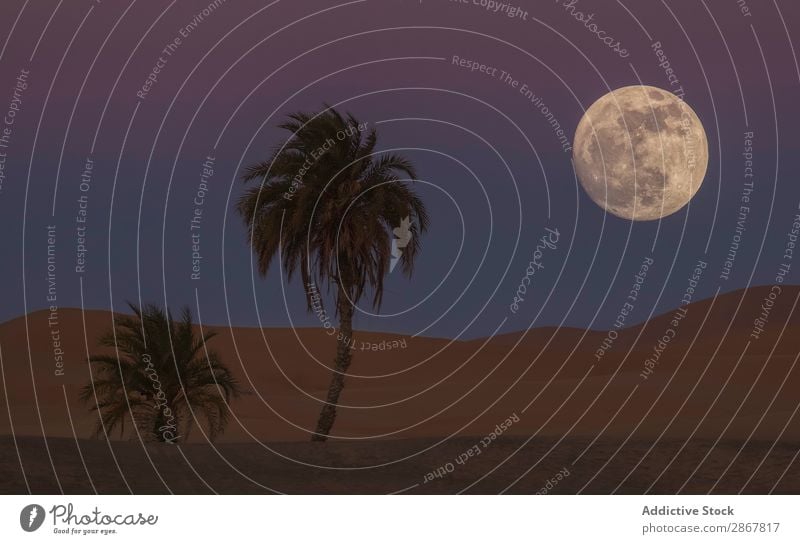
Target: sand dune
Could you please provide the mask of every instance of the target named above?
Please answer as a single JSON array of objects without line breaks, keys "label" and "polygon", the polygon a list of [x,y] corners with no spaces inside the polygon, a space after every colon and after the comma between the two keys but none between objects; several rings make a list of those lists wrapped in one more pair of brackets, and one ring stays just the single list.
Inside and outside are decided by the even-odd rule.
[{"label": "sand dune", "polygon": [[[334,432],[341,437],[385,439],[484,435],[513,413],[521,419],[508,430],[508,436],[575,437],[617,439],[688,438],[743,440],[750,436],[762,440],[800,440],[800,423],[794,417],[800,380],[794,357],[800,352],[800,319],[789,315],[800,289],[786,287],[775,305],[759,340],[748,339],[768,287],[734,292],[690,305],[678,327],[671,327],[672,312],[622,331],[599,361],[595,356],[607,332],[544,328],[466,342],[362,332],[357,333],[355,357],[347,383]],[[232,404],[233,419],[221,442],[286,442],[307,440],[319,410],[329,381],[334,342],[322,329],[268,329],[212,327],[221,333],[211,343],[252,393]],[[78,398],[78,389],[89,380],[86,351],[95,352],[97,336],[111,328],[110,312],[60,309],[58,328],[65,355],[64,376],[56,376],[47,312],[37,312],[0,325],[4,386],[0,392],[11,411],[0,416],[0,434],[88,438],[97,418]],[[647,380],[639,376],[658,341],[671,328],[676,331]],[[403,342],[407,347],[381,351],[361,350],[362,342],[379,345],[384,341]],[[204,441],[200,432],[194,432],[189,441]]]}]

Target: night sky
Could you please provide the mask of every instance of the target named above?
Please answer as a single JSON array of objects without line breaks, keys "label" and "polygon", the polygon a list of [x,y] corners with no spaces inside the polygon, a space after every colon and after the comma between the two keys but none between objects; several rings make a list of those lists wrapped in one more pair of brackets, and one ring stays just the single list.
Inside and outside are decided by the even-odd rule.
[{"label": "night sky", "polygon": [[[126,310],[126,300],[190,307],[207,324],[320,327],[317,317],[307,312],[300,281],[288,284],[277,266],[264,279],[255,273],[243,223],[233,208],[245,186],[239,179],[244,166],[266,158],[287,136],[275,126],[293,111],[318,111],[326,102],[379,130],[379,148],[407,154],[419,171],[418,187],[432,219],[412,280],[390,273],[383,307],[377,315],[364,301],[354,321],[357,329],[467,338],[553,325],[606,329],[613,325],[645,259],[653,260],[627,325],[678,307],[698,260],[706,263],[694,300],[754,285],[774,284],[800,201],[799,72],[793,42],[800,31],[800,4],[789,0],[739,3],[733,0],[667,1],[520,1],[518,10],[490,10],[472,1],[432,0],[328,2],[318,1],[186,0],[6,0],[0,3],[0,25],[7,38],[0,59],[0,138],[3,271],[1,321],[50,306]],[[570,144],[583,111],[610,89],[641,83],[679,92],[704,123],[711,157],[703,186],[688,207],[660,221],[632,223],[603,212],[578,184],[560,129]],[[542,255],[524,301],[509,309],[538,244]],[[786,283],[799,284],[800,263],[786,275]],[[193,279],[193,251],[200,253],[199,279]],[[193,231],[192,219],[199,207],[202,219]],[[202,183],[209,189],[196,201]]]}]

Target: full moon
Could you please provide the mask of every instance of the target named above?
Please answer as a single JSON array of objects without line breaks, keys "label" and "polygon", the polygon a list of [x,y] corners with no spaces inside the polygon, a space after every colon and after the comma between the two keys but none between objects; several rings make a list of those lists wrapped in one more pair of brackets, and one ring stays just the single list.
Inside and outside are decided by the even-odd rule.
[{"label": "full moon", "polygon": [[685,206],[698,191],[705,175],[708,163],[708,142],[703,126],[695,112],[682,100],[670,92],[655,87],[638,85],[620,88],[601,97],[589,107],[577,126],[573,146],[573,158],[575,169],[582,186],[594,202],[612,214],[628,220],[643,221],[660,219],[676,212]]}]

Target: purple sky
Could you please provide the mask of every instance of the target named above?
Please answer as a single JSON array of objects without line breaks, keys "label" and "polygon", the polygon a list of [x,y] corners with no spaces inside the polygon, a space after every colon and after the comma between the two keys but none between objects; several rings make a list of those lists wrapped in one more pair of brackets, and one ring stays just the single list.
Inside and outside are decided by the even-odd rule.
[{"label": "purple sky", "polygon": [[[734,0],[687,2],[579,1],[537,2],[513,19],[469,2],[434,0],[331,2],[226,0],[202,17],[211,1],[37,0],[1,2],[0,111],[18,108],[6,139],[0,207],[3,224],[2,321],[48,305],[48,226],[55,226],[55,303],[60,306],[123,309],[125,300],[189,305],[210,324],[319,326],[317,319],[305,311],[301,284],[288,284],[276,267],[265,279],[253,275],[243,224],[232,208],[243,187],[238,178],[243,166],[262,159],[286,136],[274,126],[290,112],[337,105],[380,131],[380,149],[398,149],[415,161],[423,183],[417,185],[431,212],[432,222],[412,281],[391,274],[382,316],[357,315],[356,328],[431,335],[473,337],[543,325],[611,327],[645,257],[655,261],[629,322],[636,322],[678,306],[696,261],[709,262],[696,298],[773,281],[800,200],[797,99],[800,80],[792,42],[800,30],[800,6],[791,1],[749,2],[750,16],[742,13]],[[703,186],[688,208],[659,222],[634,224],[603,213],[576,184],[569,158],[544,115],[519,90],[524,84],[547,106],[570,140],[585,108],[610,89],[640,83],[671,88],[651,44],[660,42],[688,102],[703,121],[710,143],[710,165]],[[754,188],[742,238],[728,281],[719,277],[734,236],[744,181],[744,133],[754,132]],[[547,250],[528,296],[514,315],[509,306],[546,226],[561,232],[556,249]],[[200,280],[192,280],[192,217],[203,165],[213,156],[213,174],[202,206]],[[453,64],[454,55],[510,73],[519,86]],[[629,54],[625,58],[603,43],[594,30],[619,42]],[[85,232],[85,272],[76,273],[80,232]],[[80,186],[88,158],[93,162],[88,186]],[[576,11],[595,15],[589,24],[576,20]],[[76,221],[85,195],[85,224]],[[158,66],[157,80],[146,87],[148,75]],[[16,87],[24,69],[26,89]],[[798,284],[797,268],[787,280]]]}]

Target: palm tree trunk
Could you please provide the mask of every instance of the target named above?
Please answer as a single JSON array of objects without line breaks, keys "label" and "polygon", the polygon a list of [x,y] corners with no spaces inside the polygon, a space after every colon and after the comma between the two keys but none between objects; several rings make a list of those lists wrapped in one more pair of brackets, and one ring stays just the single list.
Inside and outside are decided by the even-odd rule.
[{"label": "palm tree trunk", "polygon": [[354,309],[350,301],[340,288],[338,304],[340,313],[340,326],[336,358],[334,364],[334,372],[329,387],[326,403],[323,407],[318,420],[316,430],[312,437],[312,441],[326,441],[336,419],[336,409],[339,397],[344,387],[345,375],[352,361],[351,345],[353,341],[352,336],[352,318]]}]

